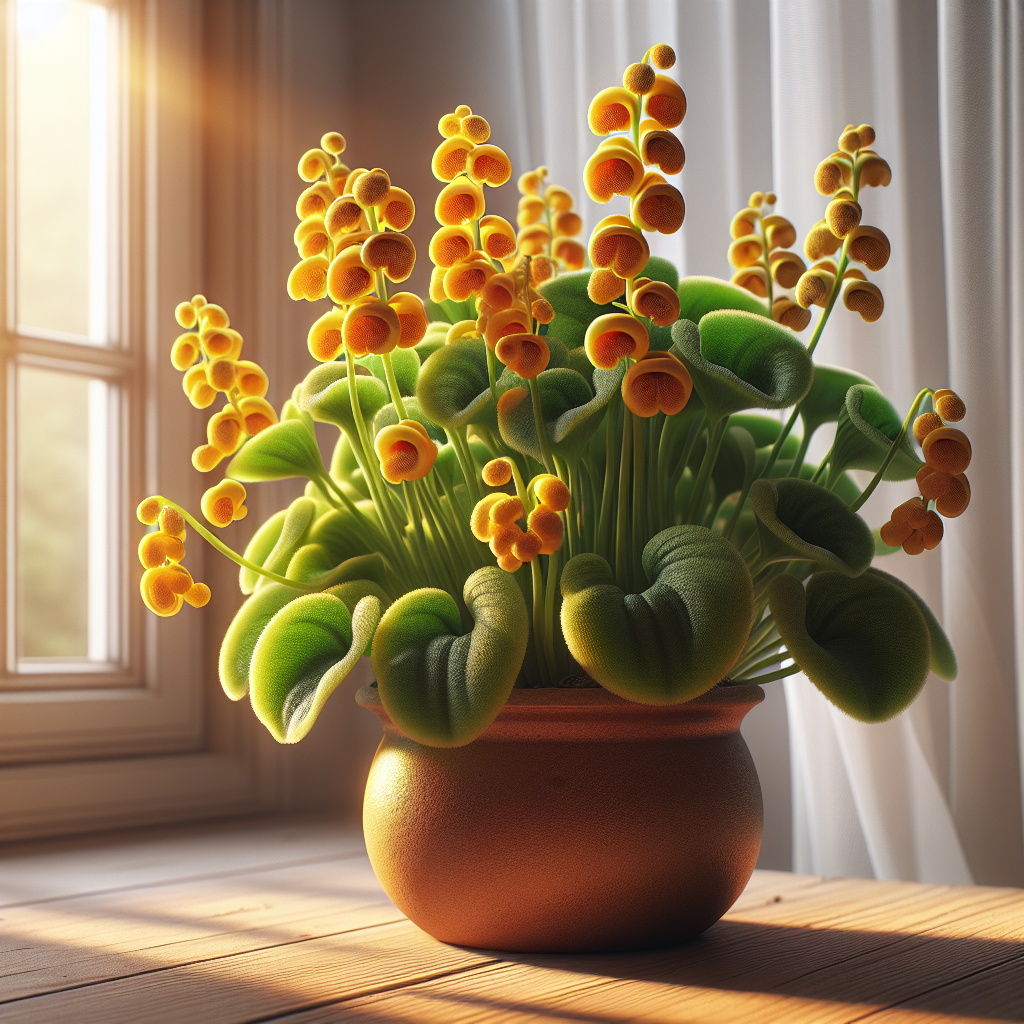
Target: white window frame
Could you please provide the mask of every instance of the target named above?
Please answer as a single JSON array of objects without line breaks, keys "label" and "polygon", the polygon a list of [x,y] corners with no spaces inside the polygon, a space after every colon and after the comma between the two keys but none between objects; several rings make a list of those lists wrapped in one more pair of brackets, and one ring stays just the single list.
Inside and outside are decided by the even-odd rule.
[{"label": "white window frame", "polygon": [[[0,840],[261,809],[272,805],[278,785],[265,743],[239,714],[249,711],[210,699],[215,669],[215,642],[233,611],[229,572],[214,567],[194,536],[185,563],[196,578],[212,582],[224,605],[160,620],[146,613],[137,595],[141,570],[133,553],[145,529],[131,515],[136,502],[148,494],[166,493],[196,508],[202,485],[187,458],[203,427],[187,405],[168,355],[177,331],[171,314],[177,302],[190,296],[201,282],[201,52],[201,0],[105,0],[122,23],[121,58],[127,83],[121,130],[119,217],[119,345],[89,351],[88,362],[126,381],[120,421],[128,449],[120,454],[124,518],[115,532],[126,567],[122,598],[125,656],[115,669],[91,674],[4,676],[0,681]],[[9,326],[0,342],[6,376],[13,358],[55,366],[69,346],[53,339],[20,340],[14,353]],[[0,389],[0,451],[9,452],[7,388]],[[6,0],[0,21],[0,52],[6,55],[13,0]],[[0,535],[7,537],[7,497],[0,493]],[[10,68],[4,68],[2,110],[9,110]],[[0,166],[9,168],[9,131],[3,133]],[[1,228],[9,238],[10,187]],[[0,490],[9,486],[9,471],[0,482]],[[0,602],[0,624],[8,621]]]}]

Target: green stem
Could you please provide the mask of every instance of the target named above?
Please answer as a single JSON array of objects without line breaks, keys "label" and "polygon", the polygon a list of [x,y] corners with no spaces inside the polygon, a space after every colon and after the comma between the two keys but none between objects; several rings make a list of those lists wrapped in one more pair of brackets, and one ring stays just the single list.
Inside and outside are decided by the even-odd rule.
[{"label": "green stem", "polygon": [[642,584],[642,557],[644,541],[645,506],[645,473],[646,465],[644,447],[645,424],[642,418],[634,414],[632,418],[633,470],[632,515],[632,571],[634,590],[638,593],[645,589]]},{"label": "green stem", "polygon": [[596,544],[597,552],[610,561],[612,510],[616,486],[616,467],[619,455],[617,445],[620,439],[620,435],[617,430],[618,411],[620,398],[614,394],[607,407],[605,426],[605,469]]},{"label": "green stem", "polygon": [[177,510],[189,525],[213,547],[240,567],[250,570],[276,583],[282,584],[305,593],[316,593],[316,588],[282,576],[267,570],[240,555],[213,534],[180,505],[158,494],[156,500]]},{"label": "green stem", "polygon": [[743,675],[749,675],[771,667],[791,658],[789,652],[784,649],[751,665],[747,665],[740,670]]},{"label": "green stem", "polygon": [[758,685],[791,676],[797,674],[802,671],[799,665],[795,663],[791,666],[782,668],[775,672],[754,677],[747,677],[735,679],[732,682],[739,683],[753,683]]},{"label": "green stem", "polygon": [[631,479],[631,466],[632,446],[630,442],[632,431],[632,412],[624,405],[623,412],[622,445],[621,444],[616,515],[615,551],[615,576],[619,587],[626,590],[629,584],[626,569],[626,562],[629,549],[628,517],[629,513],[629,491]]},{"label": "green stem", "polygon": [[543,676],[549,686],[555,684],[555,668],[553,661],[549,659],[544,617],[545,604],[542,573],[539,558],[534,558],[530,564],[532,584],[533,622],[535,643],[538,653],[538,660],[541,664]]},{"label": "green stem", "polygon": [[913,402],[900,431],[891,444],[886,456],[881,465],[864,491],[850,506],[853,511],[858,511],[869,498],[883,478],[884,473],[895,457],[907,434],[921,404],[927,396],[932,393],[930,387],[921,390]]},{"label": "green stem", "polygon": [[557,653],[555,645],[556,637],[561,637],[560,624],[557,613],[558,585],[560,574],[560,564],[561,554],[560,549],[548,556],[545,602],[545,627],[546,631],[545,640],[547,648],[547,657],[555,667],[556,673],[554,681],[558,681],[563,673],[558,654],[562,651],[563,644],[559,643]]},{"label": "green stem", "polygon": [[728,425],[728,414],[713,424],[709,431],[708,443],[685,518],[685,522],[693,522],[696,516],[700,514],[703,507],[708,481]]},{"label": "green stem", "polygon": [[391,396],[397,412],[401,420],[408,420],[408,415],[393,369],[391,353],[387,352],[383,354],[382,360],[384,365],[386,379]]}]

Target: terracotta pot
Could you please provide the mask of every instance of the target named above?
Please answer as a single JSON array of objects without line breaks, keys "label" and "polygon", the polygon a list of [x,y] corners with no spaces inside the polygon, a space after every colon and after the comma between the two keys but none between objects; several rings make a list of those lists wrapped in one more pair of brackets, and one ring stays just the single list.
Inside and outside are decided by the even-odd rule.
[{"label": "terracotta pot", "polygon": [[356,701],[380,716],[385,732],[369,773],[364,802],[364,832],[371,865],[388,896],[413,922],[438,939],[455,944],[518,952],[625,950],[673,944],[696,936],[718,920],[739,896],[754,869],[762,834],[762,799],[755,767],[739,730],[742,717],[765,696],[757,685],[719,687],[686,704],[660,708],[628,702],[603,689],[516,689],[494,723],[473,744],[448,750],[421,746],[402,735],[391,722],[373,687],[361,688]]}]

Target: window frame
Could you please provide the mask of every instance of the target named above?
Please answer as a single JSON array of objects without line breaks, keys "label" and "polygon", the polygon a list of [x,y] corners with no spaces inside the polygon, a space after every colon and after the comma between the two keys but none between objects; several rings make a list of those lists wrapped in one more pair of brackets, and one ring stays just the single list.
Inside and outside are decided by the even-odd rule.
[{"label": "window frame", "polygon": [[[142,570],[132,555],[146,528],[134,520],[133,507],[144,496],[162,491],[196,507],[202,487],[186,456],[203,427],[186,402],[168,354],[177,330],[170,314],[177,302],[193,293],[202,275],[201,230],[201,55],[194,43],[201,35],[203,9],[200,0],[105,0],[118,15],[123,82],[118,207],[119,303],[111,319],[120,325],[121,344],[83,347],[87,363],[125,382],[119,423],[124,443],[120,473],[123,517],[117,547],[122,556],[121,616],[126,642],[121,665],[112,671],[9,675],[0,682],[0,840],[260,809],[272,803],[277,781],[267,769],[265,745],[238,715],[212,706],[210,681],[215,677],[212,644],[234,607],[160,620],[146,614],[137,593]],[[0,346],[6,382],[21,359],[52,366],[67,355],[67,342],[45,337],[20,339],[14,353],[7,321]],[[4,55],[0,165],[9,176],[11,147],[9,35],[15,0],[0,0],[0,52]],[[8,175],[0,214],[5,240],[0,278],[10,285],[12,192]],[[0,453],[11,451],[9,383],[0,389]],[[207,579],[204,547],[193,536],[186,563],[197,579]],[[0,493],[0,536],[8,538],[8,495]],[[0,594],[0,621],[7,632],[7,587]],[[12,484],[9,458],[0,483],[1,492]],[[235,600],[229,589],[221,588],[225,606]]]}]

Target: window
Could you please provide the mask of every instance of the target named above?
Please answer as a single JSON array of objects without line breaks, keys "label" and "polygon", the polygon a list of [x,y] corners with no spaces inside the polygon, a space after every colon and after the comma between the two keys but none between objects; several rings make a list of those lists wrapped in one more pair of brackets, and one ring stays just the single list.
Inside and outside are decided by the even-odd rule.
[{"label": "window", "polygon": [[[161,622],[145,614],[136,593],[141,572],[133,553],[143,531],[132,515],[134,504],[159,486],[195,507],[201,487],[184,454],[196,427],[167,356],[175,335],[173,306],[200,286],[200,129],[202,8],[198,0],[0,0],[3,203],[5,317],[0,329],[0,453],[0,531],[4,544],[0,615],[5,657],[0,669],[0,839],[189,817],[259,806],[257,748],[219,703],[211,722],[206,701],[213,678],[206,640],[224,626],[214,615]],[[205,579],[201,544],[189,547],[189,567]]]},{"label": "window", "polygon": [[119,151],[125,135],[117,104],[121,94],[117,11],[82,0],[15,0],[11,7],[8,59],[8,232],[7,314],[4,335],[8,432],[6,686],[42,686],[95,685],[97,673],[126,682],[125,569],[118,558],[126,541],[120,511],[126,503],[121,468],[127,464],[123,412],[129,410],[128,381],[136,377],[141,353],[120,328],[119,203]]}]

